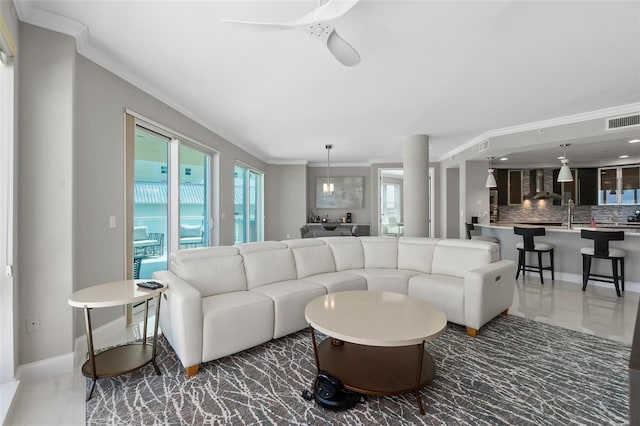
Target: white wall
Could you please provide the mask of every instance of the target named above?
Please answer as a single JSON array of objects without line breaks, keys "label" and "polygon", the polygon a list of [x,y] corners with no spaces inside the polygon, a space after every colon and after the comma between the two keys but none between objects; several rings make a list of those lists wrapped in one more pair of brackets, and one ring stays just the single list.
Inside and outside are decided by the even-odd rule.
[{"label": "white wall", "polygon": [[[0,384],[3,396],[0,400],[0,422],[3,422],[9,392],[2,385],[13,382],[17,366],[18,353],[17,326],[19,322],[17,317],[18,313],[18,296],[17,280],[4,273],[7,267],[13,260],[17,248],[14,236],[17,219],[16,211],[17,207],[17,192],[12,186],[17,180],[16,172],[17,144],[17,80],[18,60],[14,57],[12,68],[8,67],[4,69],[1,82],[3,95],[0,99],[1,108],[7,110],[0,123],[0,259],[0,349]],[[0,15],[6,25],[9,35],[16,45],[19,45],[18,21],[12,2],[0,1]]]}]

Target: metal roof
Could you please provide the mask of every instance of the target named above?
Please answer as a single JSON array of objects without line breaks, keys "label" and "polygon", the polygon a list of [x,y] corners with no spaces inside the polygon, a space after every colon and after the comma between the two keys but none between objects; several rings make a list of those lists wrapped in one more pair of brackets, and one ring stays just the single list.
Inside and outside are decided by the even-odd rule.
[{"label": "metal roof", "polygon": [[[167,204],[167,199],[168,184],[165,182],[154,182],[136,181],[134,187],[134,204]],[[180,185],[180,204],[187,204],[203,205],[205,201],[205,185],[194,183],[184,183]]]}]

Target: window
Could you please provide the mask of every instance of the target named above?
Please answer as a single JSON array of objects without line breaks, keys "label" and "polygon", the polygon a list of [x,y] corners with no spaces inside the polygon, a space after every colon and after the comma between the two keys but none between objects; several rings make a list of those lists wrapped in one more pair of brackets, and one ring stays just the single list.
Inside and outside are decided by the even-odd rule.
[{"label": "window", "polygon": [[[14,209],[14,155],[14,71],[13,58],[0,51],[0,263],[1,267],[0,280],[0,346],[2,350],[0,357],[0,385],[14,381],[15,374],[14,343],[14,306],[13,253],[14,239],[13,235],[14,223],[13,213]],[[7,34],[0,32],[0,36],[6,42],[11,37]],[[11,53],[15,54],[15,50]]]},{"label": "window", "polygon": [[603,168],[599,169],[599,199],[598,203],[601,205],[616,205],[620,204],[633,205],[640,203],[640,167],[636,166],[624,166],[620,167]]},{"label": "window", "polygon": [[134,118],[135,124],[132,128],[134,136],[132,155],[134,159],[132,163],[131,195],[133,207],[129,223],[132,223],[132,236],[130,240],[133,278],[150,278],[154,271],[168,269],[168,259],[170,254],[180,249],[207,246],[212,242],[211,231],[211,177],[212,151],[158,126]]},{"label": "window", "polygon": [[263,190],[263,173],[242,164],[236,164],[234,174],[234,188],[235,208],[234,212],[235,220],[235,243],[241,243],[263,241],[264,237]]}]

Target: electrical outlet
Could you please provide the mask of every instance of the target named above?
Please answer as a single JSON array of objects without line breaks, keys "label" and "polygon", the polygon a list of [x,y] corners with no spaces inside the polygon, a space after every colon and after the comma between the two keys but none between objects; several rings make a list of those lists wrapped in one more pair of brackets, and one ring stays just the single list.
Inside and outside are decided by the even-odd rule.
[{"label": "electrical outlet", "polygon": [[27,333],[32,333],[41,331],[40,330],[40,321],[39,316],[35,315],[29,315],[27,316],[27,320],[26,329]]}]

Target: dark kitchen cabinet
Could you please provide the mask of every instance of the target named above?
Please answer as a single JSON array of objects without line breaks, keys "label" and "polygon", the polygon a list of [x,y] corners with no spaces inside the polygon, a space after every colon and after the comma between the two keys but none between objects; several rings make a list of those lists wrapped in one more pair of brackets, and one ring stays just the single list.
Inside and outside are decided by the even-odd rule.
[{"label": "dark kitchen cabinet", "polygon": [[496,179],[498,194],[498,205],[508,205],[508,169],[496,169]]},{"label": "dark kitchen cabinet", "polygon": [[594,168],[580,168],[578,171],[578,182],[579,204],[584,205],[598,205],[598,169]]},{"label": "dark kitchen cabinet", "polygon": [[[561,183],[557,182],[557,178],[559,173],[559,169],[553,169],[553,191],[558,194],[562,194],[565,201],[571,198],[576,204],[585,205],[597,205],[598,187],[598,171],[594,168],[580,168],[571,170],[574,180],[573,182],[564,182],[564,191]],[[561,200],[554,200],[553,204],[557,205],[561,204]]]}]

